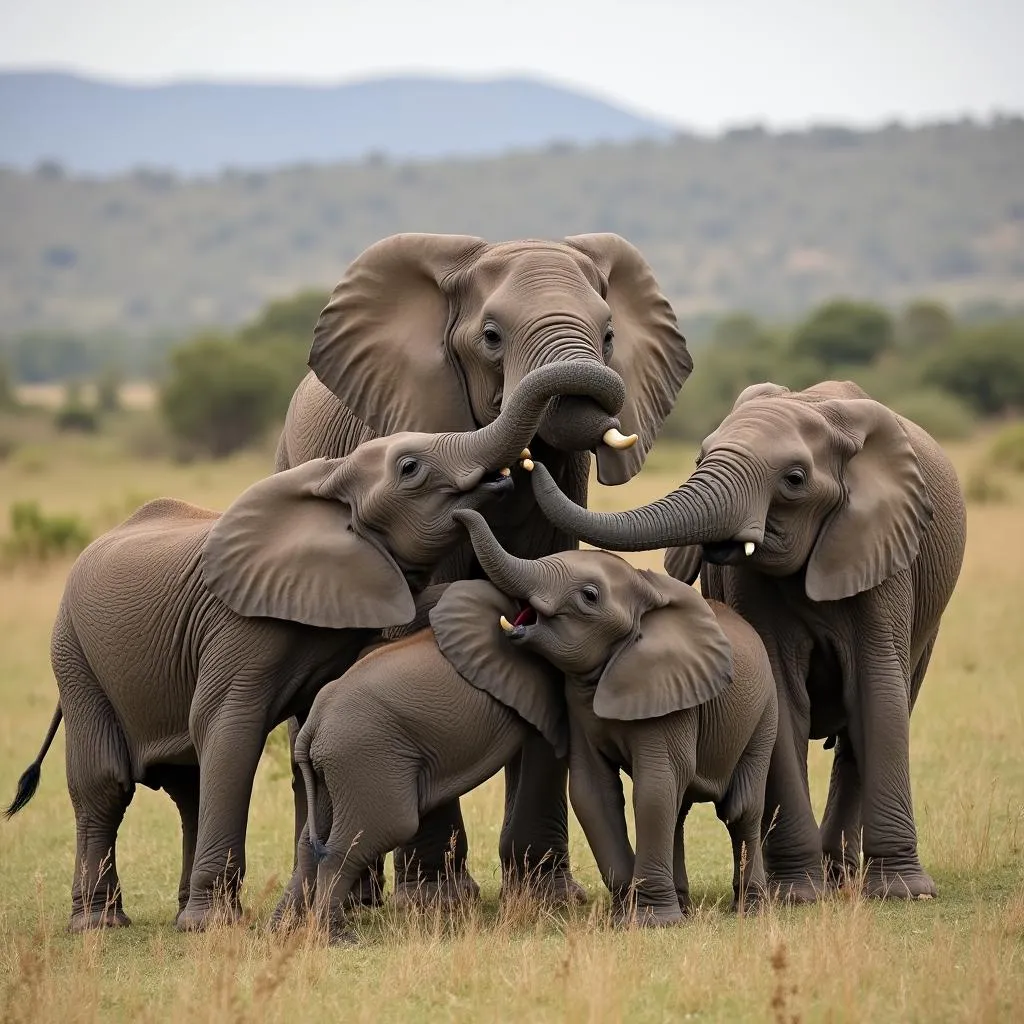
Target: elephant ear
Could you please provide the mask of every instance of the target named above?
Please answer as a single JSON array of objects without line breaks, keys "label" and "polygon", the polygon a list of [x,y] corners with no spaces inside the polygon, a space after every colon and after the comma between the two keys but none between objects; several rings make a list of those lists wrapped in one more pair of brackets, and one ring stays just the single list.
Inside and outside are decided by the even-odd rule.
[{"label": "elephant ear", "polygon": [[428,432],[466,431],[476,428],[459,370],[449,356],[445,342],[452,315],[453,279],[488,243],[473,236],[406,233],[385,238],[366,249],[348,268],[318,319],[308,363],[317,376],[355,415],[382,436],[406,429]]},{"label": "elephant ear", "polygon": [[626,401],[618,416],[623,434],[637,433],[640,438],[632,448],[620,451],[601,445],[597,452],[598,479],[604,485],[616,485],[628,481],[640,470],[680,390],[692,371],[693,362],[671,306],[660,290],[652,270],[637,248],[613,232],[568,236],[566,243],[589,257],[607,280],[606,300],[611,310],[614,334],[613,353],[609,365],[619,373],[626,386]]},{"label": "elephant ear", "polygon": [[671,577],[691,587],[700,574],[702,561],[702,549],[700,544],[669,548],[666,552],[664,559],[665,572]]},{"label": "elephant ear", "polygon": [[543,658],[509,641],[498,624],[501,614],[511,619],[517,614],[515,603],[485,579],[453,582],[430,613],[430,622],[440,650],[446,659],[471,685],[486,692],[534,726],[554,748],[559,757],[564,756],[568,747],[564,693],[564,675]]},{"label": "elephant ear", "polygon": [[269,617],[329,628],[380,628],[409,622],[417,614],[413,596],[402,572],[386,549],[353,531],[350,507],[338,496],[337,482],[346,461],[320,458],[266,478],[251,486],[225,511],[209,534],[202,551],[202,570],[207,587],[234,612],[245,617]]},{"label": "elephant ear", "polygon": [[870,399],[823,401],[816,408],[846,437],[851,453],[846,461],[843,482],[846,500],[823,525],[808,561],[805,579],[806,595],[814,601],[839,600],[876,587],[886,579],[909,567],[917,556],[922,532],[932,519],[932,505],[918,459],[909,438],[897,416],[888,408]]},{"label": "elephant ear", "polygon": [[619,649],[608,663],[598,683],[593,705],[595,714],[603,718],[622,721],[655,718],[700,705],[714,698],[728,685],[732,677],[732,649],[711,608],[696,590],[682,582],[660,574],[645,571],[640,574],[652,585],[663,603],[656,605],[642,616],[638,635]]}]

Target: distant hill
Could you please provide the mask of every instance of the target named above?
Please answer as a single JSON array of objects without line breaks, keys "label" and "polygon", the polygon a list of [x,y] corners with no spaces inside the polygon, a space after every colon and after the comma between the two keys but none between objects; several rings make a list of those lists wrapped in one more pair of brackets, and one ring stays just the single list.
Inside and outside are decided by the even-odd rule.
[{"label": "distant hill", "polygon": [[210,180],[183,180],[167,173],[138,172],[105,180],[68,177],[54,167],[0,173],[0,334],[47,327],[79,331],[115,328],[133,334],[240,322],[269,300],[308,286],[330,288],[363,247],[390,233],[412,230],[471,233],[495,240],[606,230],[618,231],[643,249],[681,316],[742,306],[763,315],[788,317],[829,296],[844,294],[894,303],[926,293],[957,304],[988,298],[1018,303],[1024,299],[1024,120],[1006,118],[986,125],[963,123],[859,132],[831,127],[784,135],[742,130],[716,139],[677,136],[668,141],[586,147],[563,145],[498,158],[413,164],[375,158],[348,165],[228,173]]},{"label": "distant hill", "polygon": [[227,168],[266,169],[298,164],[326,164],[358,159],[376,151],[400,159],[491,155],[519,148],[535,148],[557,140],[580,144],[669,137],[670,126],[637,117],[601,100],[529,79],[470,81],[440,78],[391,78],[325,87],[268,84],[186,83],[152,86],[120,84],[55,73],[0,73],[0,163],[26,170],[43,160],[58,162],[71,172],[107,175],[147,167],[188,175],[217,173]]}]

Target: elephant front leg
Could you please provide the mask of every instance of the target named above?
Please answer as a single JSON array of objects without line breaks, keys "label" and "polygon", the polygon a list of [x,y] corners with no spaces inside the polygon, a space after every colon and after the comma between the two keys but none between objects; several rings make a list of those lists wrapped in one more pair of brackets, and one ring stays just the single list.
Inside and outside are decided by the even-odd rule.
[{"label": "elephant front leg", "polygon": [[398,906],[427,905],[436,902],[449,906],[477,899],[480,889],[467,868],[468,842],[459,800],[435,808],[421,818],[417,834],[409,844],[394,851],[395,901]]},{"label": "elephant front leg", "polygon": [[266,736],[265,720],[261,709],[238,708],[239,700],[221,704],[215,720],[193,730],[193,742],[199,754],[200,768],[200,790],[197,845],[188,901],[175,923],[181,931],[202,930],[220,913],[226,913],[230,920],[241,917],[239,891],[245,872],[245,842],[248,814],[254,777]]},{"label": "elephant front leg", "polygon": [[870,664],[861,659],[857,674],[857,697],[860,714],[852,717],[850,732],[863,783],[862,810],[865,871],[864,891],[866,895],[883,898],[930,898],[937,895],[935,883],[923,868],[918,857],[916,828],[913,813],[909,761],[910,688],[894,651],[883,661],[878,656],[885,647],[876,643]]},{"label": "elephant front leg", "polygon": [[555,906],[586,902],[586,891],[571,875],[568,844],[567,760],[557,758],[553,748],[541,736],[530,734],[519,755],[505,770],[506,797],[505,814],[499,846],[502,869],[502,896],[524,889],[530,894],[538,896],[545,903]]}]

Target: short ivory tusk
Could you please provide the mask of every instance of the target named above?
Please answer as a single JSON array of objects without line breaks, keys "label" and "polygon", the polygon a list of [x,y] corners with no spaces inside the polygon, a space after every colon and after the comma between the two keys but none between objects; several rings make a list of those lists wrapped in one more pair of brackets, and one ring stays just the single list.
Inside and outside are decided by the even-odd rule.
[{"label": "short ivory tusk", "polygon": [[604,433],[602,439],[605,444],[617,450],[625,450],[630,448],[638,441],[638,435],[635,433],[627,436],[622,434],[617,428],[611,428]]},{"label": "short ivory tusk", "polygon": [[499,619],[499,623],[502,629],[506,633],[514,632],[514,627],[507,619],[504,615],[501,615]]},{"label": "short ivory tusk", "polygon": [[511,475],[511,471],[509,467],[503,467],[499,472],[502,477],[507,477]]},{"label": "short ivory tusk", "polygon": [[521,462],[522,468],[528,472],[532,472],[535,466],[534,462],[529,458],[524,458]]},{"label": "short ivory tusk", "polygon": [[747,557],[751,556],[754,552],[756,547],[754,542],[749,541],[744,544],[744,552]]},{"label": "short ivory tusk", "polygon": [[524,448],[520,454],[520,459],[528,459],[531,455],[529,448]]}]

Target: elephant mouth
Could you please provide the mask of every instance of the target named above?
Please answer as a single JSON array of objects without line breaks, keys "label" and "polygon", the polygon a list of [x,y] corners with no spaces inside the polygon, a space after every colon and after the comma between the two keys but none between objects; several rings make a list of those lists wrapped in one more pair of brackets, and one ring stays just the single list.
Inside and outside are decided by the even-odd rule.
[{"label": "elephant mouth", "polygon": [[726,541],[707,543],[702,546],[702,558],[708,562],[720,565],[736,565],[743,564],[756,550],[756,544],[752,541],[727,540]]},{"label": "elephant mouth", "polygon": [[507,470],[492,470],[485,471],[473,491],[482,491],[489,494],[504,494],[514,489],[514,483],[512,477]]},{"label": "elephant mouth", "polygon": [[520,610],[511,624],[503,615],[500,620],[500,624],[507,638],[513,642],[523,640],[527,634],[527,628],[537,623],[538,617],[536,611],[530,604],[526,603]]}]

